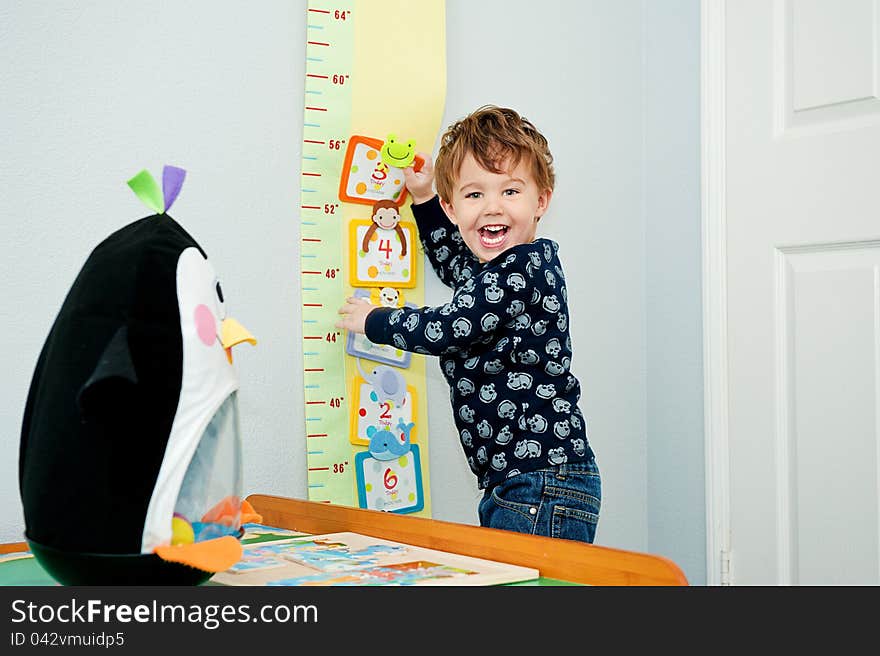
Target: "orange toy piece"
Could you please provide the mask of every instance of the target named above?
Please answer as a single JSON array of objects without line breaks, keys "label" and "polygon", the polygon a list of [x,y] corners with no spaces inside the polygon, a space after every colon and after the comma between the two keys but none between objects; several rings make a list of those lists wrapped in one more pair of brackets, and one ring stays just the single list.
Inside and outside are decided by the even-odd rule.
[{"label": "orange toy piece", "polygon": [[216,523],[229,526],[233,524],[237,515],[240,513],[240,523],[254,522],[258,523],[262,521],[262,516],[255,512],[251,504],[247,501],[234,496],[227,496],[203,515],[201,521],[205,523]]},{"label": "orange toy piece", "polygon": [[154,551],[162,560],[183,564],[208,572],[219,572],[227,570],[241,559],[243,552],[240,542],[232,536],[224,536],[224,537],[188,544],[171,545],[156,547]]}]

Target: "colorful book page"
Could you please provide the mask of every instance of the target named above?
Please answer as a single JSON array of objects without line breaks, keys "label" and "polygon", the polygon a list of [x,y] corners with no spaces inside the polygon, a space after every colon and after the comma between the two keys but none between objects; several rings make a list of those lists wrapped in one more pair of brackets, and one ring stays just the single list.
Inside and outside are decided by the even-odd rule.
[{"label": "colorful book page", "polygon": [[409,453],[392,460],[377,460],[368,452],[355,454],[355,470],[359,507],[397,513],[417,512],[424,507],[424,494],[422,484],[420,456],[418,445],[412,444]]},{"label": "colorful book page", "polygon": [[338,572],[328,572],[270,582],[269,586],[323,586],[327,585],[342,586],[382,586],[387,585],[410,586],[443,580],[453,585],[458,585],[462,577],[476,574],[476,572],[452,567],[427,561],[414,561],[404,563]]},{"label": "colorful book page", "polygon": [[245,547],[243,558],[236,566],[236,571],[221,572],[211,578],[212,583],[227,585],[270,585],[274,586],[311,585],[329,586],[368,585],[490,585],[535,580],[539,575],[536,569],[421,547],[351,532],[339,532],[327,534],[301,537],[274,543],[261,550],[258,544]]},{"label": "colorful book page", "polygon": [[242,544],[257,543],[261,543],[288,539],[291,537],[305,535],[301,532],[295,531],[248,522],[242,525],[244,533],[241,539]]},{"label": "colorful book page", "polygon": [[396,230],[376,229],[369,243],[370,249],[366,252],[362,250],[362,243],[370,226],[374,225],[370,219],[353,219],[349,225],[350,236],[349,245],[349,268],[350,282],[353,287],[388,285],[403,288],[414,288],[416,284],[414,252],[416,230],[414,223],[407,221],[400,221],[398,225],[404,233],[407,247],[403,255],[403,244]]}]

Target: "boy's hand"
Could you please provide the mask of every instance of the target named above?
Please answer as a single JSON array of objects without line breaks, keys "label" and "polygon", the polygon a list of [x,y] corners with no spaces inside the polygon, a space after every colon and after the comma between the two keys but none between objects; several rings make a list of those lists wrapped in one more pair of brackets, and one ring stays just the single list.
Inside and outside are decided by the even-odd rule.
[{"label": "boy's hand", "polygon": [[365,334],[365,322],[368,314],[377,307],[366,300],[362,298],[352,296],[347,298],[344,304],[337,312],[342,316],[340,320],[336,322],[335,327],[360,334]]},{"label": "boy's hand", "polygon": [[417,153],[424,160],[424,164],[417,173],[412,166],[403,169],[406,187],[411,195],[414,204],[420,204],[431,200],[435,194],[433,187],[433,164],[431,156],[423,153]]}]

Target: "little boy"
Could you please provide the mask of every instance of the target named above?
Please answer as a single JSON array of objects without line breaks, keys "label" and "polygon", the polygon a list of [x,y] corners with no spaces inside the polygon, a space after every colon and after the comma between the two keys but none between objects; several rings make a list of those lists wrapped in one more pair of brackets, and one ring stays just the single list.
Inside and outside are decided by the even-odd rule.
[{"label": "little boy", "polygon": [[484,492],[478,510],[480,525],[593,543],[600,510],[601,481],[579,404],[580,383],[570,372],[572,351],[568,325],[567,293],[556,242],[536,236],[537,223],[548,207],[554,188],[552,157],[546,140],[529,121],[511,109],[485,105],[453,125],[443,134],[435,168],[428,156],[420,172],[404,170],[422,246],[439,278],[454,291],[450,302],[437,307],[378,308],[359,298],[349,297],[339,311],[342,316],[336,327],[364,334],[373,342],[438,357],[448,383],[459,438],[469,465]]}]

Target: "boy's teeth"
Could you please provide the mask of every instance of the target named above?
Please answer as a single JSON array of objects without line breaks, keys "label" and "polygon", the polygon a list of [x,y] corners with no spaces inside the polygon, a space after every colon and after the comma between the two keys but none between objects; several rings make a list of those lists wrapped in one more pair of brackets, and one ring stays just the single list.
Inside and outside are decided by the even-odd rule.
[{"label": "boy's teeth", "polygon": [[508,230],[508,227],[503,225],[494,225],[490,226],[485,226],[479,229],[481,241],[485,246],[490,247],[494,246],[504,241],[505,236]]}]

